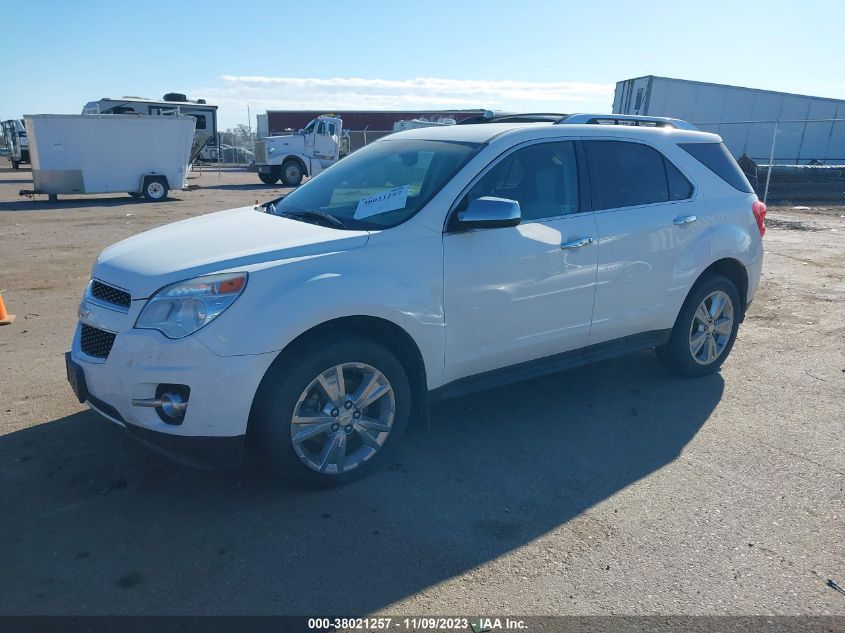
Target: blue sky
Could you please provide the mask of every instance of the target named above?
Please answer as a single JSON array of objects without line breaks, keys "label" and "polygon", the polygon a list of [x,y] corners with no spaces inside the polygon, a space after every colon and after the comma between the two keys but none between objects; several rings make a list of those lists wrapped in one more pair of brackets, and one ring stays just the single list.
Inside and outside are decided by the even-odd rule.
[{"label": "blue sky", "polygon": [[501,2],[497,0],[400,2],[372,1],[324,2],[153,2],[1,0],[5,65],[0,81],[0,119],[35,113],[77,113],[89,99],[135,95],[157,98],[172,90],[220,104],[221,128],[247,121],[247,103],[254,113],[271,108],[355,109],[456,108],[610,112],[615,81],[650,74],[832,97],[845,98],[845,72],[842,65],[842,26],[845,22],[845,1],[651,2]]}]

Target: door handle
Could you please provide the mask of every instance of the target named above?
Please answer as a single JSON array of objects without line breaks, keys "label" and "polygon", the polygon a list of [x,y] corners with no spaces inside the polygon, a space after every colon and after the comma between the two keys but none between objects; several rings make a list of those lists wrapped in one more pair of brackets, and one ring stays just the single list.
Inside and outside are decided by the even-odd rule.
[{"label": "door handle", "polygon": [[687,216],[681,216],[674,219],[673,222],[674,225],[682,225],[692,223],[696,221],[697,217],[694,215]]},{"label": "door handle", "polygon": [[565,242],[561,244],[561,249],[570,249],[579,248],[593,243],[594,242],[593,238],[589,237],[585,237],[583,238],[579,238]]}]

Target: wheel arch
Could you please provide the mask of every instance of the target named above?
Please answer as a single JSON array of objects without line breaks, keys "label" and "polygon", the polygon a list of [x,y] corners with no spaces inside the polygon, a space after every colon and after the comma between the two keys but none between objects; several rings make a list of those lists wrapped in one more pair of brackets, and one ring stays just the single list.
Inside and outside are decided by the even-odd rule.
[{"label": "wheel arch", "polygon": [[354,315],[335,318],[316,325],[303,332],[293,339],[280,351],[263,376],[254,396],[246,432],[249,434],[256,405],[264,390],[269,388],[268,379],[279,365],[294,362],[298,352],[312,340],[328,334],[342,334],[363,336],[381,344],[394,353],[406,372],[412,390],[412,414],[427,420],[428,412],[428,392],[425,362],[419,347],[413,338],[404,328],[385,318],[366,315]]},{"label": "wheel arch", "polygon": [[749,281],[748,277],[748,273],[744,265],[737,259],[728,257],[717,260],[704,269],[696,281],[697,282],[710,274],[716,274],[724,276],[732,282],[735,286],[739,295],[741,304],[740,309],[740,321],[744,320],[747,303],[748,285]]},{"label": "wheel arch", "polygon": [[284,157],[280,165],[280,173],[285,163],[292,160],[298,163],[302,169],[304,176],[310,176],[310,171],[304,160],[298,155],[291,154]]},{"label": "wheel arch", "polygon": [[140,191],[142,193],[150,180],[157,180],[162,181],[166,188],[169,190],[171,189],[169,182],[165,174],[160,174],[150,173],[143,176],[142,175]]}]

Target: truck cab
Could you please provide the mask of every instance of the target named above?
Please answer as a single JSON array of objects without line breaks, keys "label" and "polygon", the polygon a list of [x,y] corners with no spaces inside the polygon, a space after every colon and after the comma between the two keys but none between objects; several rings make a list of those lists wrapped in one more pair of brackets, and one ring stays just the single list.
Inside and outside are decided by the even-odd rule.
[{"label": "truck cab", "polygon": [[0,125],[4,139],[5,145],[9,152],[9,159],[13,168],[17,170],[21,163],[30,163],[30,154],[27,133],[22,121],[17,119],[11,119],[13,120],[3,121]]},{"label": "truck cab", "polygon": [[265,137],[255,143],[255,164],[253,168],[258,174],[260,180],[266,184],[274,184],[281,180],[285,186],[299,186],[304,176],[313,176],[335,163],[340,158],[342,119],[333,116],[325,115],[312,120],[302,129],[294,133],[282,135]]}]

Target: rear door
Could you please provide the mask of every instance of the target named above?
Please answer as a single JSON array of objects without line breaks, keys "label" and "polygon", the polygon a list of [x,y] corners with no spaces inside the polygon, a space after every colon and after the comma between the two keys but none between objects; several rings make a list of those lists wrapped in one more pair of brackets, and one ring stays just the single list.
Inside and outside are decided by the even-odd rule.
[{"label": "rear door", "polygon": [[446,319],[446,343],[445,376],[448,381],[583,347],[588,338],[593,305],[597,259],[595,219],[582,198],[579,179],[586,174],[577,141],[557,140],[529,144],[513,150],[493,164],[471,187],[453,212],[458,212],[479,196],[494,196],[519,201],[523,220],[518,226],[445,233],[444,238],[444,284]]},{"label": "rear door", "polygon": [[598,231],[598,267],[595,306],[589,344],[595,344],[632,335],[670,328],[692,281],[685,276],[681,260],[685,247],[702,228],[705,204],[688,177],[656,148],[644,143],[627,140],[585,140],[584,147],[589,168],[592,200]]}]

